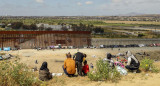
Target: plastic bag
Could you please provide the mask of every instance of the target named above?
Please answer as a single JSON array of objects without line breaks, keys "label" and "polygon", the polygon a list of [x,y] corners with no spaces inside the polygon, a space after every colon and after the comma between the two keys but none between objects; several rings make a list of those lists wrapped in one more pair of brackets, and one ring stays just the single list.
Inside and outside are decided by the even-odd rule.
[{"label": "plastic bag", "polygon": [[120,72],[121,75],[127,75],[128,74],[127,71],[128,70],[126,70],[120,66],[116,66],[117,71]]}]

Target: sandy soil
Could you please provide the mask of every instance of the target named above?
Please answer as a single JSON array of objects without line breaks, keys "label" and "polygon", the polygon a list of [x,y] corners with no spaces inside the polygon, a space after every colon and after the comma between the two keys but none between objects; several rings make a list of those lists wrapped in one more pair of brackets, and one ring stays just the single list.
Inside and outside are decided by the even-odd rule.
[{"label": "sandy soil", "polygon": [[[60,77],[55,78],[49,81],[49,86],[59,86],[63,85],[68,86],[106,86],[129,86],[127,85],[134,86],[160,86],[160,73],[156,74],[152,73],[140,73],[132,74],[134,73],[130,73],[126,76],[123,76],[121,80],[117,83],[105,82],[100,81],[98,82],[88,81],[90,80],[86,77],[74,77],[70,78],[64,75]],[[30,67],[32,68],[36,66],[39,69],[43,61],[47,61],[48,63],[48,67],[50,70],[50,72],[59,73],[63,73],[62,67],[63,63],[63,62],[66,58],[65,54],[69,52],[72,54],[73,54],[77,52],[77,49],[60,49],[62,50],[57,49],[53,51],[54,50],[43,50],[39,51],[30,49],[24,49],[26,50],[12,51],[5,52],[5,53],[9,53],[13,55],[19,55],[20,61],[21,62],[26,64]],[[119,50],[118,52],[118,48],[112,49],[114,50],[108,49],[80,49],[79,51],[87,54],[87,58],[88,64],[92,63],[95,65],[96,60],[100,59],[98,58],[102,58],[106,57],[106,52],[109,52],[113,54],[121,53],[125,53],[128,50],[132,51],[133,53],[142,52],[148,52],[146,53],[152,52],[158,52],[160,51],[160,47],[153,47],[147,48],[143,47],[145,48],[121,48],[120,52]],[[156,62],[156,63],[160,68],[160,62]],[[35,64],[35,60],[38,60],[38,64]],[[3,52],[5,51],[0,51]],[[151,54],[153,53],[149,53]]]}]

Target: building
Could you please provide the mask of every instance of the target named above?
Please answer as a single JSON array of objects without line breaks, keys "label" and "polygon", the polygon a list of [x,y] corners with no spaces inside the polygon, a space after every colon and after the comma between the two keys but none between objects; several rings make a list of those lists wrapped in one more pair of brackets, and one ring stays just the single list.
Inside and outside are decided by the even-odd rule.
[{"label": "building", "polygon": [[62,28],[65,28],[70,31],[71,27],[70,25],[62,25],[64,26],[60,25],[52,25],[40,23],[35,25],[38,27],[43,27],[44,29],[44,30],[48,28],[51,28],[53,32],[54,31],[63,31]]},{"label": "building", "polygon": [[63,46],[73,46],[77,47],[90,46],[91,44],[91,32],[87,31],[0,31],[0,48],[7,47],[16,48],[14,47],[19,47],[23,49],[30,49],[36,47],[47,48],[45,47],[52,46],[58,46],[56,45],[61,44]]}]

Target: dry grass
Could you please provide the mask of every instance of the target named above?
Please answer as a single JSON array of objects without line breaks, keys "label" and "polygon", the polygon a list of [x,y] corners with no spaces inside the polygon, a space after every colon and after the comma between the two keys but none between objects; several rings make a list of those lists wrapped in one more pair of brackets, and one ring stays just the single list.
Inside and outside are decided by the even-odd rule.
[{"label": "dry grass", "polygon": [[[160,73],[156,74],[152,73],[148,73],[148,77],[146,74],[147,73],[138,73],[136,74],[130,73],[126,76],[123,76],[121,80],[117,83],[113,83],[109,81],[106,82],[102,81],[94,82],[96,81],[90,81],[87,76],[85,77],[79,77],[81,76],[75,77],[68,77],[65,75],[58,77],[53,77],[53,79],[49,81],[46,82],[48,86],[107,86],[128,86],[128,84],[131,86],[159,86]],[[3,52],[2,50],[2,53],[9,53],[13,55],[19,55],[20,59],[20,62],[24,63],[31,67],[33,67],[37,66],[38,68],[39,69],[43,61],[47,61],[48,62],[48,66],[51,72],[57,73],[61,73],[63,72],[62,68],[63,62],[66,58],[64,53],[71,52],[71,54],[73,54],[78,51],[75,49],[66,49],[51,51],[53,50],[45,50],[39,51],[28,49],[30,50],[25,50],[15,51]],[[115,54],[119,53],[118,49],[113,49],[112,51],[109,47],[108,49],[80,49],[80,51],[85,53],[87,54],[87,58],[88,64],[93,63],[95,66],[96,60],[100,57],[104,58],[106,56],[106,52],[111,52],[109,53]],[[127,51],[128,50],[132,51],[133,53],[140,52],[144,52],[151,54],[149,55],[159,56],[154,54],[160,54],[159,53],[154,51],[160,51],[160,47],[154,48],[156,47],[152,47],[150,48],[122,48],[120,52],[123,53]],[[30,57],[26,57],[22,54],[30,54]],[[157,67],[160,67],[160,62],[156,62],[155,64],[159,66]],[[35,62],[33,61],[38,60],[38,64],[33,63]],[[92,55],[96,55],[97,58],[93,58]],[[38,70],[36,73],[38,74]],[[156,53],[152,54],[154,52]],[[152,52],[150,53],[148,52]],[[56,62],[57,61],[59,62]],[[145,77],[142,77],[143,76]]]},{"label": "dry grass", "polygon": [[111,23],[115,24],[113,23],[118,24],[147,24],[145,25],[149,24],[158,25],[160,24],[160,22],[156,22],[146,21],[103,21],[106,23]]}]

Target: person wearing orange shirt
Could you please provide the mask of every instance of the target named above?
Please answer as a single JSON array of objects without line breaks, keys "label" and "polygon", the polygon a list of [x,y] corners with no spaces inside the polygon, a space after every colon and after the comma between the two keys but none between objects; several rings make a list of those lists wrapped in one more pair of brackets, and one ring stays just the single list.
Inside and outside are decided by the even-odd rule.
[{"label": "person wearing orange shirt", "polygon": [[71,54],[69,53],[65,55],[67,56],[67,58],[64,62],[64,64],[62,68],[63,68],[65,74],[69,76],[70,78],[70,76],[74,76],[75,72],[76,74],[76,69],[75,60],[71,59]]}]

